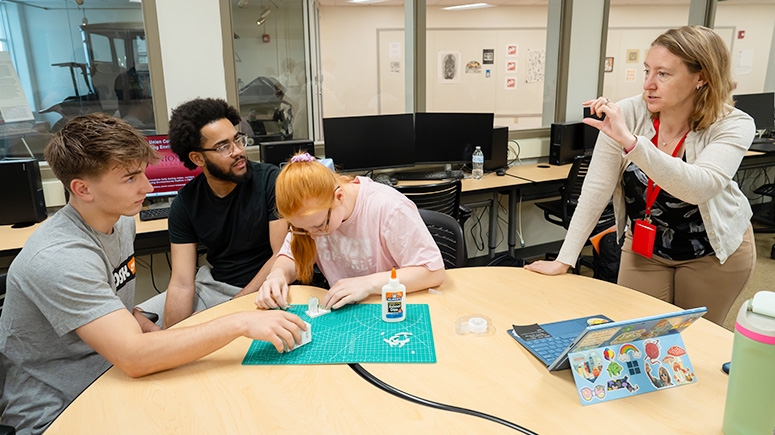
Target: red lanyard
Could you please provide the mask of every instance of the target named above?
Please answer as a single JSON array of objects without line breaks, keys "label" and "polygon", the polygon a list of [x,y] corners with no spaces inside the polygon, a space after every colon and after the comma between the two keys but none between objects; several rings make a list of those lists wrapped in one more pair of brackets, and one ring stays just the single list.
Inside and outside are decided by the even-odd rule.
[{"label": "red lanyard", "polygon": [[[645,217],[646,221],[650,222],[650,216],[652,207],[658,195],[661,190],[660,186],[654,184],[653,180],[649,176],[646,196]],[[654,125],[656,132],[655,136],[652,139],[652,143],[656,146],[658,146],[659,119],[654,119]],[[689,131],[687,131],[676,146],[672,154],[674,159],[682,146]]]}]

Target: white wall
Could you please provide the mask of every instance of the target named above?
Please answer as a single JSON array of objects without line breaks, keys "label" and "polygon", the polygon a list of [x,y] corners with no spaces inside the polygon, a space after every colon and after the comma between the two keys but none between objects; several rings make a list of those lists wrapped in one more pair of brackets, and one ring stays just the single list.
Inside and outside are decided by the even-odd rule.
[{"label": "white wall", "polygon": [[[765,91],[765,82],[769,74],[769,81],[772,82],[775,75],[775,70],[768,70],[772,53],[770,45],[775,39],[773,33],[775,29],[775,4],[765,5],[740,5],[736,6],[719,3],[716,15],[716,27],[731,27],[733,31],[733,41],[731,46],[733,78],[737,83],[736,94],[759,93]],[[740,63],[740,57],[750,53],[752,61],[750,71]],[[737,35],[738,31],[744,31],[745,35],[741,40]]]},{"label": "white wall", "polygon": [[167,106],[169,111],[186,101],[198,97],[226,98],[226,87],[220,11],[217,0],[189,0],[184,3],[160,0],[156,2],[157,15],[159,24],[161,50]]}]

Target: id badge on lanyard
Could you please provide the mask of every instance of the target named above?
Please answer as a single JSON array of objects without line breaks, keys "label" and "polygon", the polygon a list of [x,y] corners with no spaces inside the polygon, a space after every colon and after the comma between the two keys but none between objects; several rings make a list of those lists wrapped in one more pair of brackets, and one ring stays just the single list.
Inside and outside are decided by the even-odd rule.
[{"label": "id badge on lanyard", "polygon": [[[656,227],[651,221],[651,209],[661,189],[661,188],[652,181],[649,176],[645,201],[646,199],[645,215],[644,219],[638,219],[634,221],[632,251],[649,259],[652,258],[656,235]],[[652,143],[657,147],[658,140],[659,120],[655,118],[654,125],[657,133],[652,139]],[[671,156],[675,158],[678,152],[681,148],[688,132],[686,133],[678,143]]]}]

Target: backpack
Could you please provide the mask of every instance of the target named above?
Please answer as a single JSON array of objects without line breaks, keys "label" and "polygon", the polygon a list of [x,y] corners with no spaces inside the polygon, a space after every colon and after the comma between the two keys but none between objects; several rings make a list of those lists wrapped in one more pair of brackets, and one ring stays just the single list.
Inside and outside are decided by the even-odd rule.
[{"label": "backpack", "polygon": [[614,283],[618,282],[617,281],[620,263],[621,249],[623,243],[624,237],[617,242],[615,230],[602,236],[599,242],[599,252],[593,248],[593,257],[592,266],[594,278]]}]

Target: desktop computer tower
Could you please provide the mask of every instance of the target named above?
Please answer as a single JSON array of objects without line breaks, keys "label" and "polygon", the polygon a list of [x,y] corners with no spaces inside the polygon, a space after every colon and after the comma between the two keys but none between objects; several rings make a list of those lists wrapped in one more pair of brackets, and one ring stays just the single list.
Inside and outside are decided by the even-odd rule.
[{"label": "desktop computer tower", "polygon": [[484,167],[484,171],[493,171],[501,168],[505,168],[508,164],[508,127],[494,127],[492,137],[492,148],[490,156],[485,156]]},{"label": "desktop computer tower", "polygon": [[19,159],[7,158],[0,160],[0,186],[3,190],[0,200],[0,225],[15,225],[20,226],[37,223],[43,220],[47,217],[39,165],[36,159]]},{"label": "desktop computer tower", "polygon": [[571,163],[576,157],[584,154],[585,132],[583,123],[578,122],[554,123],[551,125],[550,150],[550,156],[549,163],[555,165],[561,165]]},{"label": "desktop computer tower", "polygon": [[266,163],[270,163],[278,166],[286,162],[299,151],[305,151],[314,157],[315,153],[314,141],[310,140],[283,140],[285,141],[259,142],[260,150],[260,157],[262,162]]}]

